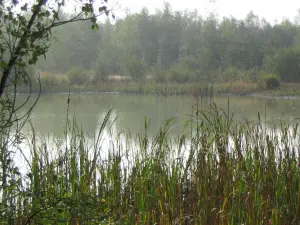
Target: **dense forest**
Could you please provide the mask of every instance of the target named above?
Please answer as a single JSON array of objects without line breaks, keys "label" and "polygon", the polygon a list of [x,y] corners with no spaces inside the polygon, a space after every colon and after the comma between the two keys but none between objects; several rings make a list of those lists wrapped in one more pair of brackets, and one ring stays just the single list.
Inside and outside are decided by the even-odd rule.
[{"label": "dense forest", "polygon": [[[108,20],[99,25],[99,32],[95,31],[85,22],[68,25],[55,30],[56,39],[52,40],[51,50],[48,54],[46,60],[41,60],[35,69],[45,76],[50,73],[53,77],[60,77],[60,82],[66,82],[66,78],[72,84],[83,84],[105,80],[112,75],[126,76],[138,81],[150,79],[160,82],[193,82],[197,81],[216,82],[239,80],[254,82],[259,82],[260,78],[268,76],[276,77],[282,82],[300,82],[300,28],[298,23],[287,20],[273,24],[251,12],[242,21],[233,17],[220,19],[212,14],[204,19],[197,10],[192,12],[186,11],[175,11],[166,3],[164,8],[151,15],[146,8],[137,13],[128,14],[125,18],[114,21]],[[65,13],[60,17],[69,17]]]}]

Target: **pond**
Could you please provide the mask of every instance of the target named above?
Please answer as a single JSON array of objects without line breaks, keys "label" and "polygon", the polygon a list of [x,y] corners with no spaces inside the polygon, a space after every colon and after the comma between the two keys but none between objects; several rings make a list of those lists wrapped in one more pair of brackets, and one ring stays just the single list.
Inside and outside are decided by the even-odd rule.
[{"label": "pond", "polygon": [[[300,100],[296,99],[282,99],[255,97],[214,97],[213,102],[208,99],[197,99],[191,96],[153,96],[131,95],[123,95],[115,93],[90,93],[88,94],[71,94],[68,115],[70,122],[74,119],[79,127],[82,127],[87,143],[86,147],[89,149],[95,142],[95,135],[99,131],[105,115],[111,106],[114,109],[110,119],[109,127],[113,129],[106,129],[101,139],[101,157],[106,158],[110,150],[114,148],[120,143],[124,151],[130,148],[132,154],[139,149],[139,142],[136,136],[145,134],[145,121],[149,122],[150,126],[147,130],[148,137],[154,137],[158,132],[160,127],[166,119],[173,118],[169,135],[175,148],[177,141],[183,131],[190,132],[190,126],[184,129],[186,122],[191,120],[191,113],[195,114],[195,110],[196,106],[205,110],[214,102],[216,106],[222,109],[227,113],[234,114],[234,120],[249,121],[257,121],[259,113],[262,120],[266,120],[269,125],[275,124],[278,125],[281,121],[292,124],[297,123],[300,116]],[[47,94],[41,96],[30,117],[36,136],[35,142],[42,152],[45,146],[50,150],[52,156],[56,157],[60,151],[66,149],[71,143],[66,141],[65,135],[67,116],[67,104],[68,94]],[[19,146],[22,151],[22,155],[19,151],[15,157],[22,171],[26,171],[26,163],[23,157],[30,158],[32,147],[33,130],[28,122],[22,133],[27,137],[25,141]],[[234,147],[231,137],[229,138],[228,148]],[[21,95],[17,97],[20,102],[26,97]],[[184,149],[189,149],[189,142],[185,142]],[[299,141],[295,139],[289,145],[293,146]],[[190,151],[183,151],[186,159]],[[24,113],[29,107],[29,104],[22,109]],[[126,135],[115,136],[124,131]],[[278,132],[279,138],[282,132]],[[33,96],[32,100],[38,96]],[[176,159],[177,155],[172,157]]]},{"label": "pond", "polygon": [[[110,107],[114,108],[111,120],[116,119],[114,123],[114,128],[117,133],[123,131],[129,132],[132,134],[142,133],[145,129],[145,119],[150,122],[149,134],[155,134],[164,120],[175,117],[172,132],[175,134],[180,133],[185,122],[190,119],[190,115],[195,108],[196,103],[201,109],[207,109],[210,99],[198,99],[198,104],[196,98],[191,96],[152,96],[130,95],[123,95],[115,93],[92,93],[88,94],[71,94],[69,112],[69,118],[75,117],[76,123],[81,126],[86,133],[94,133],[101,124],[103,117]],[[213,101],[219,107],[228,113],[228,98],[229,100],[229,112],[234,114],[234,119],[239,120],[247,119],[248,120],[257,120],[259,112],[262,119],[266,117],[268,123],[277,123],[283,119],[289,122],[296,123],[300,114],[300,99],[280,99],[256,97],[231,97],[214,97]],[[67,109],[67,102],[68,94],[48,94],[41,96],[30,117],[36,133],[42,136],[62,136],[66,127]],[[20,95],[20,100],[24,97]]]}]

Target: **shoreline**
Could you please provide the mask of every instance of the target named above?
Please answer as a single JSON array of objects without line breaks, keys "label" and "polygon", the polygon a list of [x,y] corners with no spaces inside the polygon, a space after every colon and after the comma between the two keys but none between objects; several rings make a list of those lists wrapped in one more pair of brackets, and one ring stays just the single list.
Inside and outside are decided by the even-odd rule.
[{"label": "shoreline", "polygon": [[[166,93],[168,94],[157,92],[153,93],[155,92],[148,93],[150,92],[128,91],[88,91],[76,90],[72,90],[69,94],[100,94],[121,95],[130,95],[151,96],[167,96],[165,97],[172,96],[195,96],[191,93]],[[291,100],[295,100],[300,99],[300,94],[298,95],[276,95],[268,94],[261,92],[245,93],[223,92],[221,93],[214,93],[213,96],[205,95],[202,96],[203,97],[243,97],[264,98],[274,99]],[[41,96],[44,95],[50,95],[54,94],[63,95],[68,95],[69,93],[69,92],[63,91],[59,91],[57,92],[40,92]],[[17,95],[27,94],[29,92],[18,92]],[[30,93],[35,95],[40,94],[37,92]],[[199,97],[201,97],[201,96],[200,94]]]},{"label": "shoreline", "polygon": [[[186,83],[182,84],[178,83],[110,83],[112,82],[98,84],[93,86],[82,86],[60,87],[50,86],[52,87],[42,86],[41,95],[50,94],[69,94],[69,92],[73,94],[77,93],[86,94],[102,93],[109,94],[132,95],[142,95],[165,96],[197,96],[201,97],[228,96],[251,97],[258,97],[280,99],[300,99],[300,84],[283,84],[280,88],[272,90],[260,87],[254,83],[239,82],[228,83],[216,83],[212,84],[204,83],[206,84],[198,83]],[[24,88],[20,88],[17,94],[30,93]],[[37,94],[39,93],[37,88],[32,88],[32,94]]]}]

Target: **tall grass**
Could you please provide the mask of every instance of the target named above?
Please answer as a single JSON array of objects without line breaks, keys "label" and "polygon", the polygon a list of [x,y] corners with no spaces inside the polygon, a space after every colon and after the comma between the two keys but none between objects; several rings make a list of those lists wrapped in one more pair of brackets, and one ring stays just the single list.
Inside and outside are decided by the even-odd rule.
[{"label": "tall grass", "polygon": [[134,137],[127,133],[109,136],[108,145],[103,145],[105,127],[108,126],[111,109],[106,115],[92,145],[85,135],[74,122],[68,126],[67,147],[58,144],[55,154],[45,142],[37,147],[34,131],[30,146],[31,156],[26,174],[19,173],[16,162],[12,161],[8,164],[1,159],[1,171],[6,170],[6,184],[1,186],[0,224],[159,224],[163,225],[176,224],[287,224],[300,224],[300,159],[298,126],[290,124],[267,128],[259,114],[257,121],[234,122],[232,116],[212,104],[210,110],[204,111],[196,106],[181,135],[175,138],[169,134],[173,124],[173,119],[165,121],[154,137],[147,134],[149,123],[145,120],[145,134]]}]

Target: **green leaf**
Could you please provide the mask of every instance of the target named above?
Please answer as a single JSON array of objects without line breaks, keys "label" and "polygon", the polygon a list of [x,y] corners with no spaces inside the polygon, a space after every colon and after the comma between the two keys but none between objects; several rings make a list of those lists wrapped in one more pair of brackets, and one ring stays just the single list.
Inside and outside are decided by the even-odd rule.
[{"label": "green leaf", "polygon": [[90,19],[92,23],[96,23],[96,19],[97,18],[93,17]]},{"label": "green leaf", "polygon": [[102,12],[107,10],[107,7],[105,6],[101,6],[103,7],[99,7],[99,12]]},{"label": "green leaf", "polygon": [[7,69],[8,67],[8,66],[7,62],[3,61],[0,62],[0,67],[3,69]]},{"label": "green leaf", "polygon": [[53,10],[52,9],[53,17],[54,19],[59,20],[58,13],[57,11]]},{"label": "green leaf", "polygon": [[98,23],[97,25],[96,23],[92,25],[92,28],[94,31],[98,31],[99,30]]},{"label": "green leaf", "polygon": [[21,11],[23,11],[27,12],[28,8],[28,3],[25,4],[25,5],[21,7]]}]

